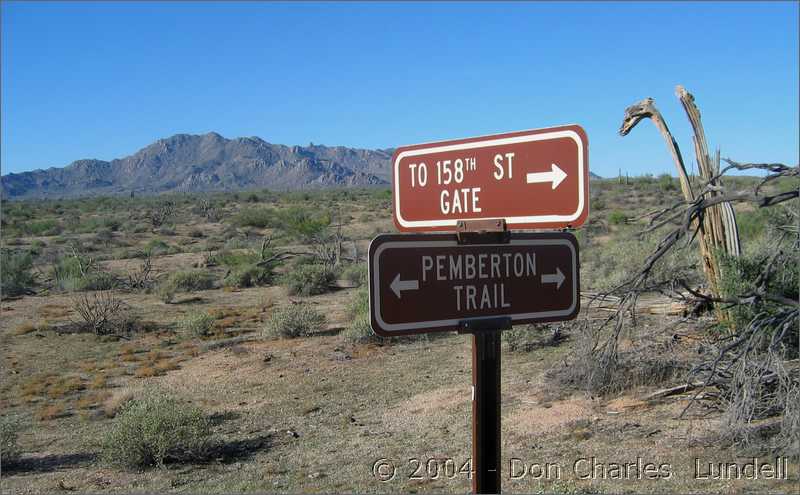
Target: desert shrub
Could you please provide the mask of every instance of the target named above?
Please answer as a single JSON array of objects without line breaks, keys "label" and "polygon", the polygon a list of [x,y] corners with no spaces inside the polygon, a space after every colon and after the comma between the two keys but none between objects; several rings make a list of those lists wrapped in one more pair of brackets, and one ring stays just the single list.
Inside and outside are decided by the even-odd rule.
[{"label": "desert shrub", "polygon": [[24,294],[30,291],[34,284],[34,277],[31,271],[33,266],[32,255],[25,253],[13,253],[7,250],[2,250],[2,254],[0,259],[2,274],[2,296],[16,296]]},{"label": "desert shrub", "polygon": [[[594,244],[582,254],[583,258],[581,262],[586,281],[590,283],[593,290],[611,290],[630,280],[638,271],[654,248],[659,240],[657,235],[638,237],[628,233],[621,233],[615,240],[600,244]],[[683,249],[673,250],[655,264],[651,273],[652,280],[659,282],[683,279],[690,283],[699,282],[702,276],[697,259],[697,252],[692,246]]]},{"label": "desert shrub", "polygon": [[130,311],[128,306],[111,291],[96,291],[75,296],[72,301],[72,306],[78,316],[75,322],[81,330],[91,332],[97,335],[122,334],[132,333],[136,329],[137,319]]},{"label": "desert shrub", "polygon": [[8,466],[12,465],[18,461],[21,454],[21,450],[18,445],[18,436],[21,424],[20,420],[16,417],[8,416],[3,415],[0,419],[0,462],[4,468]]},{"label": "desert shrub", "polygon": [[363,264],[353,264],[349,265],[342,270],[342,277],[353,284],[358,287],[368,284],[368,272],[367,265],[362,263]]},{"label": "desert shrub", "polygon": [[278,224],[277,216],[274,209],[268,208],[245,208],[232,218],[232,222],[234,225],[260,228],[273,227]]},{"label": "desert shrub", "polygon": [[185,461],[201,459],[205,456],[211,443],[211,424],[200,409],[183,403],[164,392],[158,391],[128,401],[116,416],[102,443],[102,457],[108,463],[115,466],[131,468],[142,468],[150,466],[164,466],[167,461]]},{"label": "desert shrub", "polygon": [[369,316],[369,295],[368,291],[364,286],[354,293],[347,307],[347,314],[352,320],[362,316]]},{"label": "desert shrub", "polygon": [[665,173],[658,176],[657,180],[658,182],[658,186],[661,190],[666,192],[670,191],[674,191],[678,189],[677,179],[673,178],[670,174]]},{"label": "desert shrub", "polygon": [[627,215],[623,212],[618,210],[616,210],[609,213],[608,218],[609,223],[613,225],[622,225],[627,223],[628,219]]},{"label": "desert shrub", "polygon": [[268,338],[294,338],[307,335],[311,333],[322,329],[326,321],[325,316],[312,308],[304,304],[298,304],[276,309],[271,315],[263,329],[263,335]]},{"label": "desert shrub", "polygon": [[164,302],[171,302],[175,294],[181,292],[190,292],[213,289],[215,280],[212,274],[198,269],[193,271],[180,271],[171,273],[168,277],[159,284],[158,292]]},{"label": "desert shrub", "polygon": [[153,228],[158,228],[172,221],[175,215],[175,203],[171,201],[163,201],[148,212],[148,217]]},{"label": "desert shrub", "polygon": [[353,320],[352,320],[342,333],[346,341],[356,344],[382,340],[383,338],[375,334],[371,327],[369,316],[363,315]]},{"label": "desert shrub", "polygon": [[58,258],[53,265],[52,274],[56,287],[67,292],[86,290],[106,290],[116,287],[117,281],[113,275],[96,270],[94,259],[75,253],[72,255]]},{"label": "desert shrub", "polygon": [[81,220],[72,230],[79,233],[85,233],[98,232],[102,230],[106,230],[110,232],[117,231],[119,230],[122,224],[119,219],[112,217],[100,217],[94,216]]},{"label": "desert shrub", "polygon": [[321,294],[327,292],[334,281],[336,277],[335,272],[329,268],[322,265],[311,264],[298,266],[284,274],[281,278],[282,284],[286,286],[290,295],[309,296]]},{"label": "desert shrub", "polygon": [[261,260],[261,256],[252,251],[238,251],[224,250],[209,257],[209,262],[218,264],[228,267],[228,272],[224,278],[223,284],[228,287],[232,286],[241,288],[268,285],[273,281],[273,267],[258,264]]},{"label": "desert shrub", "polygon": [[201,337],[209,334],[214,324],[214,318],[208,314],[203,312],[199,312],[188,315],[179,322],[180,329],[187,335],[197,337]]},{"label": "desert shrub", "polygon": [[784,396],[784,407],[780,431],[777,444],[787,452],[792,452],[796,453],[800,452],[800,384],[794,383],[789,387]]},{"label": "desert shrub", "polygon": [[175,247],[170,245],[166,242],[160,239],[156,238],[150,241],[145,245],[144,252],[149,255],[154,256],[160,256],[177,253],[180,250]]},{"label": "desert shrub", "polygon": [[[757,283],[769,256],[761,252],[750,254],[746,253],[736,257],[720,253],[718,255],[720,262],[720,275],[719,283],[722,294],[727,297],[740,297],[757,292]],[[783,256],[782,262],[769,282],[766,288],[768,293],[797,301],[800,284],[800,252],[796,251]],[[744,329],[757,314],[762,312],[775,313],[781,310],[781,306],[768,301],[760,300],[751,304],[737,305],[728,311],[732,319],[731,323],[739,329]]]},{"label": "desert shrub", "polygon": [[31,242],[28,251],[32,256],[38,256],[42,254],[43,250],[47,245],[43,240],[36,239]]},{"label": "desert shrub", "polygon": [[225,286],[242,288],[269,285],[273,279],[273,273],[271,268],[254,264],[232,267],[223,282]]},{"label": "desert shrub", "polygon": [[295,206],[279,211],[279,225],[288,235],[304,242],[309,242],[316,236],[321,234],[331,223],[331,217],[326,213],[320,213],[319,209],[304,207]]},{"label": "desert shrub", "polygon": [[56,219],[46,219],[44,220],[24,222],[22,225],[25,233],[32,236],[51,236],[61,234],[62,228]]},{"label": "desert shrub", "polygon": [[361,343],[382,341],[384,339],[373,332],[371,326],[369,308],[369,296],[368,291],[364,286],[354,293],[347,307],[347,314],[350,320],[350,324],[346,327],[342,333],[346,341],[357,344]]},{"label": "desert shrub", "polygon": [[108,290],[113,289],[118,287],[120,282],[116,276],[109,272],[95,271],[82,278],[78,285],[78,290],[90,290],[88,291]]}]

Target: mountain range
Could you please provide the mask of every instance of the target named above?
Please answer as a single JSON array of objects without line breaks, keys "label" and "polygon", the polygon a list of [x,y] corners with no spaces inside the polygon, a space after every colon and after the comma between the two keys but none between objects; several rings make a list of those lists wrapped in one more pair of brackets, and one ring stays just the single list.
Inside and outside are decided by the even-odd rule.
[{"label": "mountain range", "polygon": [[107,161],[92,159],[78,160],[64,167],[5,175],[1,177],[3,199],[60,198],[86,196],[128,194],[154,194],[166,192],[229,191],[251,189],[292,190],[314,188],[389,185],[393,149],[375,150],[317,145],[291,146],[269,143],[257,137],[226,139],[215,132],[201,135],[180,134],[159,140],[128,157]]}]

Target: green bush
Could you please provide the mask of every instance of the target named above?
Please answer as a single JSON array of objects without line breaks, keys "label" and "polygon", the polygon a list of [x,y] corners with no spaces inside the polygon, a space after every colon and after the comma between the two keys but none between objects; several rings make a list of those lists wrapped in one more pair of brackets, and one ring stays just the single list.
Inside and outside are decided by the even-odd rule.
[{"label": "green bush", "polygon": [[[635,275],[651,253],[655,251],[659,238],[656,233],[640,238],[629,232],[622,232],[612,240],[602,243],[594,243],[581,254],[581,262],[582,280],[586,281],[586,286],[594,290],[611,290],[628,281]],[[697,250],[694,245],[680,249],[673,250],[657,261],[651,272],[651,280],[655,283],[662,281],[686,280],[690,284],[699,283],[703,278],[697,258]]]},{"label": "green bush", "polygon": [[331,269],[321,265],[300,265],[285,273],[281,279],[282,284],[286,286],[290,295],[309,296],[321,294],[329,291],[331,284],[335,281],[336,275]]},{"label": "green bush", "polygon": [[262,332],[265,337],[270,338],[294,338],[311,334],[311,333],[322,329],[326,321],[325,316],[312,308],[303,304],[299,304],[280,308],[274,311],[267,322]]},{"label": "green bush", "polygon": [[352,319],[356,319],[360,317],[369,315],[369,294],[366,287],[362,287],[354,293],[347,307],[347,315]]},{"label": "green bush", "polygon": [[203,312],[198,312],[185,316],[179,323],[179,327],[183,333],[189,336],[200,337],[208,335],[212,330],[215,319],[210,315]]},{"label": "green bush", "polygon": [[236,215],[233,217],[232,224],[244,227],[246,226],[259,228],[274,227],[279,224],[275,210],[271,208],[248,208],[242,210]]},{"label": "green bush", "polygon": [[271,267],[264,267],[253,264],[242,265],[231,268],[229,272],[223,281],[224,286],[241,288],[261,286],[269,285],[273,279],[273,273]]},{"label": "green bush", "polygon": [[363,264],[353,264],[349,265],[344,269],[342,271],[342,277],[353,284],[358,287],[368,284],[368,272],[367,265],[362,263]]},{"label": "green bush", "polygon": [[344,329],[343,334],[345,340],[351,343],[357,344],[377,341],[381,341],[382,337],[376,335],[371,327],[370,321],[368,316],[362,316],[355,319]]},{"label": "green bush", "polygon": [[144,251],[152,256],[159,256],[178,253],[180,251],[175,247],[170,245],[161,239],[155,238],[148,242],[145,246]]},{"label": "green bush", "polygon": [[207,272],[198,270],[192,271],[184,271],[174,272],[167,277],[164,281],[159,284],[158,292],[164,302],[171,302],[175,294],[181,292],[190,292],[213,289],[215,280],[213,275]]},{"label": "green bush", "polygon": [[628,219],[627,215],[621,211],[615,210],[610,213],[608,217],[609,223],[613,225],[621,225],[627,223]]},{"label": "green bush", "polygon": [[16,296],[24,294],[34,286],[34,277],[31,272],[33,265],[32,256],[28,253],[13,253],[7,250],[2,250],[0,257],[0,268],[2,275],[2,282],[1,287],[3,296]]},{"label": "green bush", "polygon": [[678,189],[678,179],[674,178],[668,173],[665,173],[658,176],[658,185],[661,190],[666,192],[670,191],[674,191]]},{"label": "green bush", "polygon": [[17,443],[18,435],[20,428],[20,422],[17,417],[3,416],[0,419],[0,461],[4,468],[8,466],[12,465],[18,461],[21,454],[21,451]]},{"label": "green bush", "polygon": [[118,287],[119,281],[117,277],[110,273],[95,271],[83,278],[79,285],[78,290],[110,290]]},{"label": "green bush", "polygon": [[331,224],[331,217],[326,213],[319,213],[319,210],[306,207],[293,206],[293,207],[280,211],[280,226],[287,234],[304,242],[307,242],[324,231]]},{"label": "green bush", "polygon": [[23,225],[23,229],[26,234],[33,236],[51,236],[61,234],[62,229],[59,223],[54,219],[46,219],[44,220],[25,222]]},{"label": "green bush", "polygon": [[227,249],[211,256],[209,260],[211,262],[228,267],[228,272],[223,281],[224,286],[241,288],[268,285],[273,281],[273,266],[260,266],[261,257],[253,251],[232,251]]},{"label": "green bush", "polygon": [[165,392],[153,392],[141,398],[131,400],[121,410],[103,439],[102,458],[111,465],[130,468],[141,468],[155,465],[163,467],[167,461],[185,461],[200,460],[205,457],[211,444],[211,425],[200,409],[182,403]]},{"label": "green bush", "polygon": [[64,291],[107,290],[116,288],[119,284],[118,278],[110,273],[96,270],[92,262],[88,258],[81,256],[68,256],[57,259],[52,272],[56,287]]},{"label": "green bush", "polygon": [[374,333],[371,327],[369,308],[369,293],[365,286],[354,293],[350,302],[347,308],[347,314],[351,322],[344,330],[342,334],[346,341],[357,344],[360,343],[383,341],[383,338]]},{"label": "green bush", "polygon": [[122,222],[116,218],[112,217],[91,217],[84,220],[81,220],[74,230],[79,233],[88,233],[97,232],[101,230],[116,231],[120,229]]},{"label": "green bush", "polygon": [[[720,268],[720,291],[724,297],[742,297],[753,293],[757,290],[756,283],[770,255],[770,252],[759,252],[735,257],[719,252]],[[767,287],[767,294],[776,295],[794,301],[798,301],[798,289],[800,285],[800,254],[795,251],[778,260],[778,268],[774,273]],[[781,306],[765,301],[753,304],[737,305],[731,308],[732,324],[742,330],[760,312],[776,313],[780,310]]]}]

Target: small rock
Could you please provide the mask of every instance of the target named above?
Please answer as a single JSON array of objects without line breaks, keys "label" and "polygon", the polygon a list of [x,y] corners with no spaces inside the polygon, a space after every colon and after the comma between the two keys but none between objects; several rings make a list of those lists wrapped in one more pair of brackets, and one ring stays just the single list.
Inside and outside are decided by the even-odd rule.
[{"label": "small rock", "polygon": [[296,432],[292,430],[287,430],[286,434],[293,438],[297,438],[300,436],[299,433]]}]

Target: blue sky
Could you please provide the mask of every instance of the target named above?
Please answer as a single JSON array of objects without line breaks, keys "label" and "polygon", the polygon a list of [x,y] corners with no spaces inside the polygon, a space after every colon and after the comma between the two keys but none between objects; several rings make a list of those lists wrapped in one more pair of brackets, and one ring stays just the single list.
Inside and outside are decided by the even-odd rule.
[{"label": "blue sky", "polygon": [[21,3],[4,1],[2,5],[2,174],[64,165],[81,158],[110,159],[129,155],[159,138],[176,134],[215,131],[226,137],[257,136],[278,144],[319,144],[377,148],[573,123],[582,124],[590,139],[590,168],[600,175],[615,176],[619,168],[632,174],[675,172],[661,138],[648,121],[623,139],[616,134],[626,106],[644,97],[654,97],[689,161],[693,161],[690,129],[673,89],[680,83],[696,96],[711,146],[740,161],[798,162],[798,3],[439,3],[319,3],[290,4],[274,3]]}]

